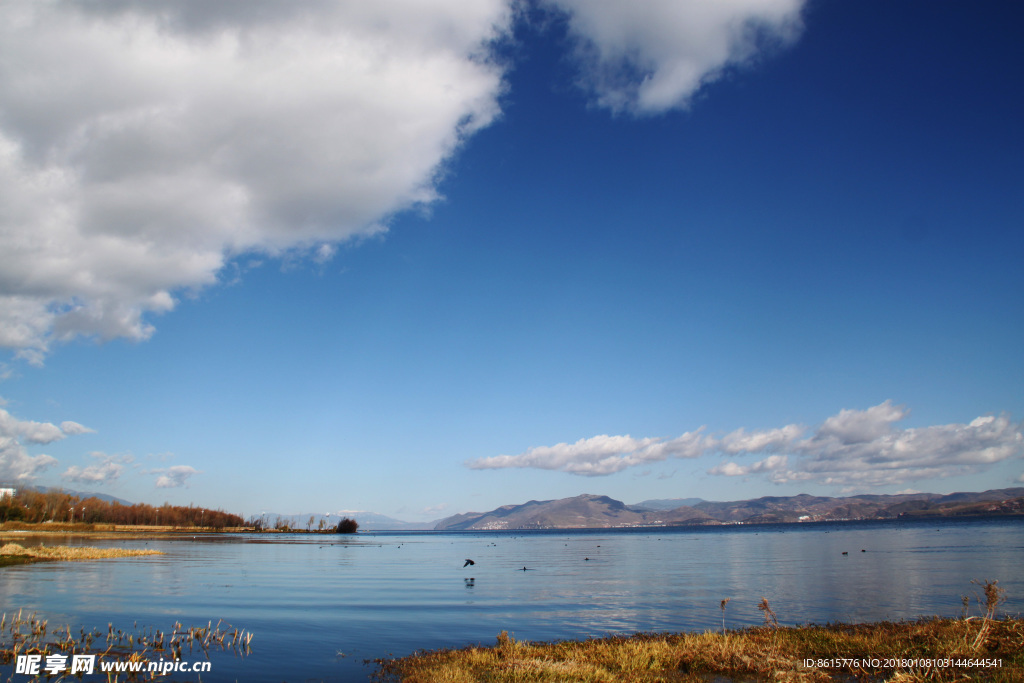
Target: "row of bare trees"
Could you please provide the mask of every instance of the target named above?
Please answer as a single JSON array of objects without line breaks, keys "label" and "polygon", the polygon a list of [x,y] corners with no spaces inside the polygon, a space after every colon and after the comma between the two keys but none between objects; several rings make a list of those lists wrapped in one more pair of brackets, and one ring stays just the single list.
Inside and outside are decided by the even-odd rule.
[{"label": "row of bare trees", "polygon": [[49,522],[134,525],[162,525],[180,527],[203,527],[218,528],[243,526],[245,520],[240,516],[222,511],[190,506],[186,507],[167,504],[155,507],[144,503],[125,505],[107,501],[94,497],[82,498],[56,490],[41,492],[30,489],[17,490],[16,495],[0,498],[0,522],[17,521],[32,523]]},{"label": "row of bare trees", "polygon": [[[345,517],[335,526],[327,519],[322,517],[317,521],[316,516],[309,516],[304,529],[310,533],[314,532],[314,524],[316,525],[315,532],[320,533],[356,533],[359,525],[356,520]],[[256,531],[262,531],[272,528],[277,531],[290,532],[301,531],[301,529],[292,526],[288,518],[278,516],[271,526],[266,514],[250,517],[246,524]]]}]

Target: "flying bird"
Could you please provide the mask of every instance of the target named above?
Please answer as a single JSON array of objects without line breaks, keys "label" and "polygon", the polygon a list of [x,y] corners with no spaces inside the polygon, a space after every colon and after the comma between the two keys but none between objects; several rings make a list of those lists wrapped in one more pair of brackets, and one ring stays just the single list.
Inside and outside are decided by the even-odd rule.
[{"label": "flying bird", "polygon": [[475,562],[472,560],[467,558],[466,560],[465,558],[465,563],[463,566],[464,568],[468,566],[475,565]]}]

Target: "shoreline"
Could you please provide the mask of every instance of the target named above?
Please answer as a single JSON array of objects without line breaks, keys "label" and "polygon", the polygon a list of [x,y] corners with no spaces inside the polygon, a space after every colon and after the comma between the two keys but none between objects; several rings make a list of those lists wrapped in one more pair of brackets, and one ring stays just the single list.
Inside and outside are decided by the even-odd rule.
[{"label": "shoreline", "polygon": [[516,641],[512,635],[501,631],[494,645],[417,652],[405,657],[375,660],[380,670],[373,677],[380,682],[417,683],[437,680],[506,683],[525,681],[595,683],[607,681],[703,683],[710,681],[891,681],[895,683],[981,681],[996,683],[1019,682],[1024,674],[1024,619],[1007,617],[999,619],[984,617],[953,619],[936,617],[907,622],[781,626],[770,625],[734,630],[681,633],[647,633],[580,640],[541,642]]},{"label": "shoreline", "polygon": [[[383,534],[482,534],[582,532],[649,531],[701,531],[726,529],[809,528],[837,525],[921,523],[938,524],[976,521],[982,519],[1024,521],[1024,513],[1004,514],[982,514],[930,516],[926,515],[911,515],[889,518],[860,518],[790,522],[744,522],[705,524],[626,525],[620,526],[566,527],[530,527],[494,529],[361,529],[353,534],[339,534],[345,536]],[[112,534],[120,537],[161,535],[218,534],[231,535],[236,534],[271,535],[284,534],[337,536],[338,532],[333,529],[316,530],[243,527],[232,527],[149,525],[134,525],[95,523],[44,522],[40,523],[2,522],[0,526],[0,539],[6,534],[19,535],[75,535]]]}]

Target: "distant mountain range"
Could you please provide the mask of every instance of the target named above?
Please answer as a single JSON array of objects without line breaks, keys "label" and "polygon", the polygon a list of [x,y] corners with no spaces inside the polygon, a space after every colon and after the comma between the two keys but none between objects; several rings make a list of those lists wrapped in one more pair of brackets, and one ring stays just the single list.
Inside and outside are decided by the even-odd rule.
[{"label": "distant mountain range", "polygon": [[[505,505],[488,512],[469,512],[430,522],[408,522],[370,511],[347,511],[295,514],[262,513],[263,521],[272,528],[279,520],[294,529],[315,529],[336,527],[343,517],[355,519],[362,531],[399,530],[479,530],[573,528],[613,528],[617,527],[784,523],[837,520],[888,519],[903,517],[941,517],[975,515],[1024,515],[1024,486],[980,492],[962,492],[947,494],[925,493],[839,497],[802,495],[783,497],[765,497],[749,500],[726,502],[709,501],[698,498],[653,499],[630,505],[606,496],[585,494],[570,498]],[[133,503],[104,494],[61,489],[65,493],[84,498],[93,497],[126,505]],[[44,493],[50,487],[32,487]]]},{"label": "distant mountain range", "polygon": [[643,508],[650,510],[671,510],[683,506],[692,506],[705,501],[700,498],[675,498],[671,499],[657,499],[645,500],[630,507]]},{"label": "distant mountain range", "polygon": [[698,499],[679,499],[693,503],[669,507],[675,500],[653,500],[631,506],[606,496],[586,494],[558,500],[532,501],[519,505],[505,505],[488,512],[459,514],[441,520],[433,527],[437,530],[476,530],[574,528],[613,528],[618,527],[785,523],[816,521],[934,516],[938,517],[989,514],[1024,514],[1024,488],[1009,488],[978,493],[871,495],[843,497],[823,497],[804,494],[786,497],[769,497],[733,502],[717,502]]}]

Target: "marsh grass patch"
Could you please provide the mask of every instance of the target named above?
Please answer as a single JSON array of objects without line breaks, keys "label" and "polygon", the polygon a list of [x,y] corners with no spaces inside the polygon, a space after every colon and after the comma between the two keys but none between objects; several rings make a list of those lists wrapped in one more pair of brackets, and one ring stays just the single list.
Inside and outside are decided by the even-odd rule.
[{"label": "marsh grass patch", "polygon": [[[599,683],[625,681],[632,683],[707,683],[712,680],[803,682],[834,681],[884,683],[965,683],[976,681],[1007,683],[1024,681],[1024,620],[1011,618],[986,620],[944,619],[935,618],[909,622],[812,625],[794,627],[766,626],[722,632],[675,634],[647,634],[544,643],[520,641],[503,631],[493,646],[421,652],[401,659],[378,660],[377,680],[407,683],[464,682],[501,683]],[[808,660],[932,660],[941,658],[1001,660],[1001,668],[912,666],[869,669],[862,666],[840,666],[830,669],[805,666]]]},{"label": "marsh grass patch", "polygon": [[69,561],[141,556],[152,555],[163,555],[163,551],[142,549],[106,548],[57,546],[34,546],[24,547],[17,543],[7,543],[0,547],[0,558],[24,558],[20,561],[43,560],[54,560]]}]

